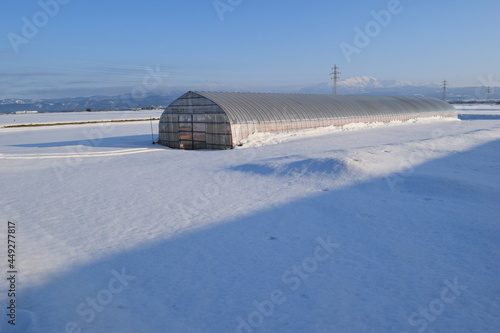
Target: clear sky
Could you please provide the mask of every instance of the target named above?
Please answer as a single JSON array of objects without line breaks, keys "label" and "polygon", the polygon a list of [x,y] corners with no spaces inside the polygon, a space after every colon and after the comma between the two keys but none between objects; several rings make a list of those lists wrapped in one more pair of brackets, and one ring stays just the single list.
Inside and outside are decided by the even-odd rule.
[{"label": "clear sky", "polygon": [[500,0],[361,0],[324,0],[310,1],[274,0],[158,0],[124,1],[98,0],[0,0],[0,99],[13,98],[68,97],[161,91],[178,88],[196,89],[270,91],[318,84],[329,80],[329,73],[335,63],[341,68],[342,78],[366,75],[381,79],[439,83],[446,78],[452,87],[489,85],[500,87]]}]

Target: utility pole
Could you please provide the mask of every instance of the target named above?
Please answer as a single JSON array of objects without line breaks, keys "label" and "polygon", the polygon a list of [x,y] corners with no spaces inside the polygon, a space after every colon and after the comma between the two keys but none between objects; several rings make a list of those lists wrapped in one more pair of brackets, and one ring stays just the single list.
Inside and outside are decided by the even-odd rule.
[{"label": "utility pole", "polygon": [[448,84],[446,80],[444,80],[442,85],[443,91],[442,99],[445,101],[446,101],[446,92],[449,85]]},{"label": "utility pole", "polygon": [[339,76],[341,73],[339,72],[339,68],[335,65],[330,74],[332,76],[333,90],[332,92],[334,96],[338,94],[338,82]]},{"label": "utility pole", "polygon": [[490,98],[491,89],[488,85],[487,90],[487,100],[491,99]]}]

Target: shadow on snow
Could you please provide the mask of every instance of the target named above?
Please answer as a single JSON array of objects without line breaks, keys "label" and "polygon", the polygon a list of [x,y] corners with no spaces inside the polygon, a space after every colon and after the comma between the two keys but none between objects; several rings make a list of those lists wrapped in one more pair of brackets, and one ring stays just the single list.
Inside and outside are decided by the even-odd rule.
[{"label": "shadow on snow", "polygon": [[459,114],[458,117],[461,120],[500,120],[500,113],[499,115],[489,114]]},{"label": "shadow on snow", "polygon": [[[498,297],[499,255],[498,200],[500,193],[489,185],[499,183],[499,154],[491,156],[491,151],[500,151],[500,141],[495,141],[466,152],[431,161],[416,167],[412,175],[401,179],[392,189],[384,178],[303,198],[190,233],[124,252],[55,276],[46,285],[30,288],[25,286],[19,299],[18,324],[20,331],[29,332],[29,324],[34,326],[33,332],[64,332],[67,327],[77,327],[84,332],[237,332],[258,332],[391,332],[414,331],[422,327],[409,325],[409,316],[439,297],[445,280],[457,279],[469,288],[443,311],[442,317],[426,322],[433,331],[464,332],[496,332],[500,324]],[[319,238],[341,244],[324,262],[313,261]],[[276,172],[251,165],[244,165],[233,170],[266,176]],[[120,146],[120,138],[103,139],[103,145]],[[494,176],[486,181],[467,176],[473,173]],[[165,223],[169,223],[169,204],[163,206]],[[456,184],[452,191],[463,191],[464,197],[448,191],[450,183]],[[271,303],[275,291],[281,292],[278,303]],[[66,145],[75,142],[59,142],[46,145]],[[338,165],[333,161],[326,161],[328,167]],[[479,163],[486,157],[490,159],[488,164]],[[148,136],[137,136],[146,143]],[[467,192],[478,197],[469,199]],[[115,276],[122,274],[123,282]]]}]

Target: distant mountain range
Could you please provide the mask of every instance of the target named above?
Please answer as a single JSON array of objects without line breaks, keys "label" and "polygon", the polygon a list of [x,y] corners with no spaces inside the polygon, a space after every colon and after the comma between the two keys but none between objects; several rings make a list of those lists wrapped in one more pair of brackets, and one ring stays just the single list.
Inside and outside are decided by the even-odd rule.
[{"label": "distant mountain range", "polygon": [[[361,76],[338,81],[338,94],[377,95],[406,96],[422,96],[438,98],[442,98],[443,92],[441,85],[432,83],[424,84],[419,84],[406,81],[386,80],[380,80],[376,78],[368,76]],[[448,101],[473,100],[483,100],[487,98],[487,87],[448,87],[446,95]],[[303,88],[298,91],[301,93],[319,93],[324,94],[333,92],[331,83],[324,82],[319,84]],[[500,99],[500,88],[491,88],[489,99]]]},{"label": "distant mountain range", "polygon": [[179,96],[182,92],[165,95],[152,95],[139,98],[135,98],[128,94],[113,96],[99,96],[52,99],[12,99],[0,100],[0,113],[12,113],[20,111],[55,112],[74,111],[94,111],[139,109],[156,108],[163,108],[167,106]]},{"label": "distant mountain range", "polygon": [[[138,98],[128,94],[113,96],[99,96],[52,99],[10,99],[0,100],[0,113],[11,113],[21,111],[56,112],[66,111],[105,110],[121,110],[145,108],[164,108],[186,91],[179,89],[165,95],[150,95]],[[363,76],[345,79],[338,82],[338,88],[339,94],[350,95],[380,95],[403,96],[424,96],[438,98],[442,98],[442,87],[438,84],[418,84],[406,81],[382,80],[368,76]],[[466,100],[480,101],[488,98],[486,87],[465,87],[459,88],[449,87],[447,91],[447,100],[456,102]],[[285,89],[279,92],[298,93],[328,94],[332,93],[332,84],[325,82],[319,84],[305,87],[291,91]],[[500,100],[500,88],[491,88],[489,98],[493,100]]]}]

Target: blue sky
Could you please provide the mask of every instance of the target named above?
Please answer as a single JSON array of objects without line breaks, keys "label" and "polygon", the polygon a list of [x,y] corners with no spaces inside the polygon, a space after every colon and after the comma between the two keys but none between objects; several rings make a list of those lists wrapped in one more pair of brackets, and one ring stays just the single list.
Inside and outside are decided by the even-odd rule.
[{"label": "blue sky", "polygon": [[500,43],[500,0],[455,1],[405,0],[328,1],[252,0],[146,0],[130,2],[97,0],[27,0],[23,1],[1,0],[0,25],[0,98],[24,98],[69,97],[136,92],[166,92],[176,89],[196,89],[269,91],[293,89],[328,81],[331,68],[336,64],[340,67],[343,78],[365,75],[383,79],[438,83],[446,78],[452,87],[489,85],[500,87]]}]

